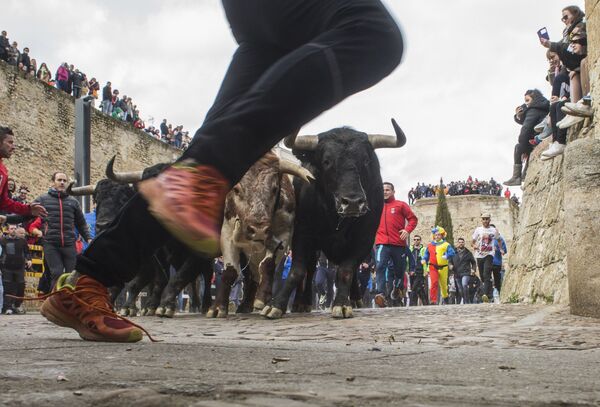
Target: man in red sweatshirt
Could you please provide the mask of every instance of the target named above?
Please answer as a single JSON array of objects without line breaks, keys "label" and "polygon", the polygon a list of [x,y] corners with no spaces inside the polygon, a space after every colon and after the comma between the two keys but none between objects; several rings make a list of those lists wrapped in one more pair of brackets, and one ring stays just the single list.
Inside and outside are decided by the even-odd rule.
[{"label": "man in red sweatshirt", "polygon": [[393,267],[394,282],[392,292],[403,290],[404,271],[406,267],[407,257],[411,255],[407,245],[407,239],[409,235],[417,226],[418,220],[407,203],[394,199],[394,185],[388,182],[383,182],[384,205],[379,226],[376,235],[376,290],[375,303],[380,307],[385,307],[387,302],[385,298],[386,288],[386,271],[391,260]]},{"label": "man in red sweatshirt", "polygon": [[11,213],[19,215],[46,216],[47,214],[45,209],[40,203],[25,204],[12,200],[8,194],[8,172],[2,160],[10,158],[15,148],[14,135],[12,129],[8,127],[0,126],[0,212],[7,213]]}]

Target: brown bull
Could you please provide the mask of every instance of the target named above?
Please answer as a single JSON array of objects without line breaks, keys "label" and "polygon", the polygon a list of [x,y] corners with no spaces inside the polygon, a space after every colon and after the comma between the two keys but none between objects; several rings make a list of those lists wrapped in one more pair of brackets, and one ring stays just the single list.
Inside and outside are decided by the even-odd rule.
[{"label": "brown bull", "polygon": [[[269,152],[248,170],[242,179],[229,193],[226,199],[221,239],[224,267],[221,283],[218,288],[215,303],[208,312],[206,316],[223,318],[227,316],[231,287],[241,273],[243,267],[248,267],[250,276],[246,281],[244,289],[244,300],[237,312],[251,312],[252,308],[260,310],[271,300],[273,277],[275,266],[282,257],[291,239],[295,209],[295,199],[292,184],[286,173],[298,176],[307,182],[313,176],[304,168],[279,159],[274,153]],[[243,257],[245,264],[240,264]]]}]

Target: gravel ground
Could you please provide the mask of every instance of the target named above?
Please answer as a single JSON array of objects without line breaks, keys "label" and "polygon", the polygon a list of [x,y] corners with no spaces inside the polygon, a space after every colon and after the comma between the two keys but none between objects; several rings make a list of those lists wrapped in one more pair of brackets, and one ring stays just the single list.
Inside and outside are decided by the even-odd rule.
[{"label": "gravel ground", "polygon": [[162,342],[152,343],[146,339],[136,344],[114,344],[83,342],[74,331],[53,326],[39,315],[0,316],[0,406],[63,406],[67,405],[122,406],[133,404],[147,406],[363,406],[398,405],[408,406],[521,405],[546,406],[565,405],[600,406],[600,321],[570,315],[566,307],[546,306],[482,304],[472,305],[357,310],[353,319],[334,320],[325,312],[292,315],[271,322],[255,314],[230,317],[226,320],[215,320],[192,314],[181,314],[172,319],[134,318]]}]

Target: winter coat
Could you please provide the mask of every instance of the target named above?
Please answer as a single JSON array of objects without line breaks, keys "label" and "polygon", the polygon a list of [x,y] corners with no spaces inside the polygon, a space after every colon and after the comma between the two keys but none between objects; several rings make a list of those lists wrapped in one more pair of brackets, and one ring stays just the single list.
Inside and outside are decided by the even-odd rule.
[{"label": "winter coat", "polygon": [[109,100],[107,101],[111,101],[112,97],[112,88],[109,86],[104,86],[102,92],[102,100],[104,101]]},{"label": "winter coat", "polygon": [[550,42],[550,51],[557,53],[563,65],[570,71],[579,71],[581,62],[587,55],[580,55],[572,53],[569,49],[569,43],[557,42]]},{"label": "winter coat", "polygon": [[61,65],[58,69],[56,75],[56,79],[59,81],[67,81],[69,78],[69,73],[68,69]]},{"label": "winter coat", "polygon": [[376,245],[381,244],[399,246],[407,246],[406,241],[400,238],[400,230],[403,229],[410,233],[417,227],[418,219],[414,214],[408,205],[404,202],[397,200],[396,201],[393,196],[384,202],[384,207],[382,212],[379,226],[376,235]]},{"label": "winter coat", "polygon": [[55,246],[64,247],[70,247],[75,245],[76,238],[74,228],[76,227],[78,231],[86,241],[91,238],[88,225],[87,224],[78,201],[64,192],[60,192],[53,188],[46,193],[35,200],[40,203],[46,208],[48,215],[43,221],[42,231],[44,234],[44,242]]},{"label": "winter coat", "polygon": [[31,256],[29,250],[27,242],[24,238],[12,238],[7,236],[0,239],[0,245],[2,248],[2,263],[3,269],[12,270],[24,270],[26,265],[26,261],[31,260]]},{"label": "winter coat", "polygon": [[461,251],[457,250],[455,255],[450,259],[450,263],[453,267],[453,271],[457,277],[470,276],[471,272],[476,266],[476,261],[471,251],[465,248],[465,249]]},{"label": "winter coat", "polygon": [[542,96],[532,101],[530,105],[525,107],[520,118],[515,115],[514,120],[519,124],[521,124],[521,129],[518,140],[519,144],[525,145],[529,145],[529,140],[535,137],[534,127],[544,119],[548,115],[550,106],[549,101]]}]

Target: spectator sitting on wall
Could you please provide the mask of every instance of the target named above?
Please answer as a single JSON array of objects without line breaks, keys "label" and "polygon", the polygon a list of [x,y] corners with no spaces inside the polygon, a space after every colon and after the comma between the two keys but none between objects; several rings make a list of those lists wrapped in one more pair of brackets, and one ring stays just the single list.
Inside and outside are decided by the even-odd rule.
[{"label": "spectator sitting on wall", "polygon": [[29,48],[27,47],[25,47],[19,57],[18,62],[22,63],[27,69],[28,72],[31,65],[31,60],[29,54]]},{"label": "spectator sitting on wall", "polygon": [[538,89],[526,90],[524,97],[525,103],[517,107],[515,112],[514,119],[517,123],[521,125],[521,130],[518,138],[518,142],[515,146],[514,151],[514,157],[513,174],[511,178],[503,183],[507,186],[516,186],[521,185],[523,174],[523,159],[528,157],[533,147],[528,141],[535,137],[534,127],[549,113],[549,102]]}]

